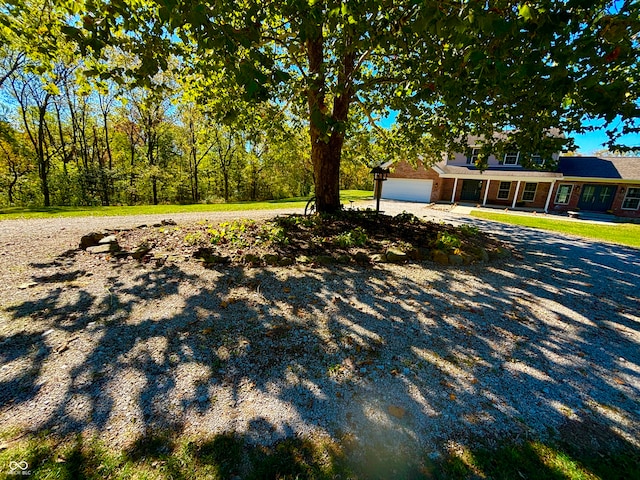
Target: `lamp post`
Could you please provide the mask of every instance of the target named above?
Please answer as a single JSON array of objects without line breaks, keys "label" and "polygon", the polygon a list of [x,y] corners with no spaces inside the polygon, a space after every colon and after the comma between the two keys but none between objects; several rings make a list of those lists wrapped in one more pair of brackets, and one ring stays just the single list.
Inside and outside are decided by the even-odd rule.
[{"label": "lamp post", "polygon": [[380,201],[382,190],[382,182],[386,180],[390,170],[379,165],[373,168],[371,172],[374,176],[374,180],[375,184],[374,189],[374,195],[376,199],[376,212],[379,213],[380,209]]}]

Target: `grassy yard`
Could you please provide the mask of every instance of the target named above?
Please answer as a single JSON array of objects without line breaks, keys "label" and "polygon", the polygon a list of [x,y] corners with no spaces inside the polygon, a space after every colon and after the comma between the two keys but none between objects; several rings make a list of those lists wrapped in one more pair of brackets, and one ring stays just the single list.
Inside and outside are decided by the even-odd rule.
[{"label": "grassy yard", "polygon": [[[92,206],[72,207],[66,206],[44,207],[0,207],[0,220],[32,218],[65,217],[100,216],[111,216],[200,212],[240,211],[245,210],[262,210],[292,208],[304,209],[309,197],[297,197],[287,199],[256,202],[245,202],[210,204],[169,205],[110,206]],[[345,190],[340,192],[342,203],[348,205],[350,201],[366,200],[372,197],[373,191]]]},{"label": "grassy yard", "polygon": [[633,247],[640,248],[640,225],[624,223],[598,224],[580,221],[568,221],[538,216],[530,216],[488,212],[474,210],[470,213],[473,217],[528,227],[541,229],[564,233],[592,239],[625,245]]},{"label": "grassy yard", "polygon": [[485,478],[506,479],[539,478],[565,480],[590,480],[610,478],[640,478],[640,457],[635,450],[586,452],[577,453],[571,447],[531,441],[520,444],[507,443],[496,449],[460,449],[455,453],[433,460],[427,454],[410,457],[374,449],[364,451],[349,443],[344,447],[335,441],[290,439],[271,447],[251,446],[239,437],[227,433],[208,439],[175,438],[161,434],[137,442],[126,451],[112,452],[98,440],[84,440],[79,436],[62,439],[51,435],[38,434],[0,445],[0,478],[18,478],[14,475],[27,475],[33,479],[130,479],[228,479],[232,478],[255,479],[347,479],[358,480],[381,479],[452,479]]}]

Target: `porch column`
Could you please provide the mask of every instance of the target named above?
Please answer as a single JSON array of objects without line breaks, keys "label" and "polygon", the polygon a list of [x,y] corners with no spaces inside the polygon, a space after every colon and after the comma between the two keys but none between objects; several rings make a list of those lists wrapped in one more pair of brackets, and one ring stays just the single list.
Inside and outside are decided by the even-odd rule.
[{"label": "porch column", "polygon": [[454,180],[453,193],[452,191],[451,203],[453,204],[455,200],[455,196],[457,188],[458,180],[457,176]]},{"label": "porch column", "polygon": [[512,208],[515,208],[518,196],[521,183],[520,179],[519,181],[518,179],[514,197],[512,204]]},{"label": "porch column", "polygon": [[490,182],[489,178],[486,182],[486,187],[485,191],[482,205],[485,206],[487,201],[488,194],[490,183]]},{"label": "porch column", "polygon": [[545,213],[548,213],[548,208],[552,197],[552,193],[556,182],[554,179],[551,183],[548,195],[547,196],[547,197],[544,210]]}]

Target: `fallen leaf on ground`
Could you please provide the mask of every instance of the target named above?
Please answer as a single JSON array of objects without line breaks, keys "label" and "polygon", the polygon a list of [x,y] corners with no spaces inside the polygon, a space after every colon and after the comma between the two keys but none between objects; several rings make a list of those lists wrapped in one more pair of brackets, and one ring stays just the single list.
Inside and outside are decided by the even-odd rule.
[{"label": "fallen leaf on ground", "polygon": [[403,419],[406,414],[406,410],[404,408],[397,406],[392,405],[388,407],[388,410],[389,414],[399,419]]}]

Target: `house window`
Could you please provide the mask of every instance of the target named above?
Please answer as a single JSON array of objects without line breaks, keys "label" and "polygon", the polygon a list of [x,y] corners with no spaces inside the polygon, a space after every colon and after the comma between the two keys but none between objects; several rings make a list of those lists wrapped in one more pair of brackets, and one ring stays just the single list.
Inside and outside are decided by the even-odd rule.
[{"label": "house window", "polygon": [[602,204],[609,204],[610,202],[609,200],[612,194],[613,189],[606,187],[605,187],[600,190],[599,198],[599,202]]},{"label": "house window", "polygon": [[542,166],[544,163],[544,161],[541,155],[536,154],[531,156],[531,163],[534,165]]},{"label": "house window", "polygon": [[640,205],[640,186],[635,188],[628,188],[625,198],[622,205],[622,209],[629,210],[637,210]]},{"label": "house window", "polygon": [[534,201],[535,195],[537,188],[537,183],[526,183],[523,191],[522,200],[526,202],[530,202]]},{"label": "house window", "polygon": [[504,159],[503,161],[504,165],[517,165],[519,160],[519,152],[509,152],[504,155]]},{"label": "house window", "polygon": [[498,191],[497,196],[498,199],[508,199],[509,197],[511,186],[511,182],[500,182]]},{"label": "house window", "polygon": [[570,200],[571,194],[573,189],[573,185],[560,185],[558,188],[555,199],[555,204],[568,204]]},{"label": "house window", "polygon": [[479,156],[480,150],[479,148],[472,148],[467,155],[467,164],[475,164],[477,161]]},{"label": "house window", "polygon": [[596,191],[596,187],[593,185],[585,185],[581,196],[581,203],[588,204],[592,204],[595,200]]}]

